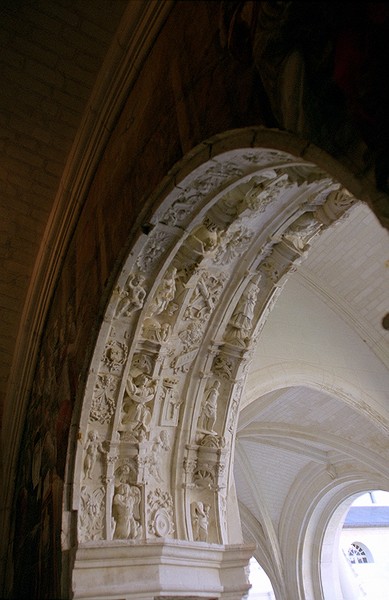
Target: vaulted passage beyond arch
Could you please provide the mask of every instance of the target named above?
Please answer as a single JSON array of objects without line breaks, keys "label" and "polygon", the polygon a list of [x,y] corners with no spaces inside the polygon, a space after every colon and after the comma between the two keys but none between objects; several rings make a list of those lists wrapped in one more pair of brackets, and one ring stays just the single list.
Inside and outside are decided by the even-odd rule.
[{"label": "vaulted passage beyond arch", "polygon": [[[352,195],[321,166],[309,161],[309,149],[302,159],[296,151],[295,140],[284,133],[251,129],[229,132],[202,144],[169,175],[155,194],[157,208],[132,247],[116,283],[100,331],[82,405],[77,448],[69,457],[71,526],[77,539],[73,577],[74,597],[106,597],[147,598],[190,590],[201,597],[240,598],[247,587],[244,568],[255,547],[244,545],[237,495],[246,493],[235,487],[234,466],[236,431],[249,373],[261,368],[256,359],[269,318],[290,277],[307,258],[316,239],[359,204]],[[291,543],[300,554],[298,529],[284,542],[265,498],[257,497],[259,537],[251,528],[246,506],[242,515],[254,541],[262,546],[261,563],[268,566],[276,594],[286,599],[291,589],[301,597],[313,582],[303,582],[303,562],[290,571],[283,563]],[[283,447],[307,460],[305,484],[316,488],[315,511],[322,498],[322,478],[337,472],[329,454],[342,451],[324,431],[309,448],[309,438],[300,431],[290,436],[288,426],[270,426],[267,418],[254,429],[243,429],[238,439],[254,436],[256,443]],[[250,460],[237,449],[237,469],[247,472]],[[178,571],[177,588],[171,578],[173,564]],[[324,465],[324,475],[311,467],[312,463]],[[251,485],[261,475],[253,468]],[[307,498],[305,485],[297,493]],[[305,531],[309,524],[303,520],[300,526]],[[291,528],[287,516],[283,528]],[[320,406],[319,391],[314,400]]]}]

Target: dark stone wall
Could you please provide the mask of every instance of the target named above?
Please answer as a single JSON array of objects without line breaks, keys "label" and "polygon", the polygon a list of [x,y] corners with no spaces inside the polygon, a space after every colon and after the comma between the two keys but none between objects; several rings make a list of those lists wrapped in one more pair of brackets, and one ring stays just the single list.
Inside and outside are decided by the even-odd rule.
[{"label": "dark stone wall", "polygon": [[153,210],[147,199],[174,164],[195,145],[217,133],[234,128],[255,125],[271,125],[266,100],[253,66],[243,64],[232,57],[220,42],[219,2],[196,1],[177,2],[143,67],[122,111],[99,165],[72,238],[56,286],[42,339],[31,396],[29,400],[16,482],[12,556],[14,571],[13,598],[53,599],[61,597],[61,520],[67,451],[72,454],[71,422],[77,423],[87,371],[106,303],[119,270],[143,222],[147,222]]}]

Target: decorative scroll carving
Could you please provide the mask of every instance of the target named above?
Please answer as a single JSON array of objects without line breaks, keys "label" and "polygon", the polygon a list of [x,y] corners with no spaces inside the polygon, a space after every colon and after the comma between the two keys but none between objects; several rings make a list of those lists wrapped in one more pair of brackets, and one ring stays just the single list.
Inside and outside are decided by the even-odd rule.
[{"label": "decorative scroll carving", "polygon": [[204,503],[200,501],[195,501],[191,503],[191,517],[192,523],[193,537],[195,541],[200,541],[204,542],[208,541],[209,516],[210,514],[210,505]]},{"label": "decorative scroll carving", "polygon": [[116,312],[116,317],[129,317],[134,312],[140,310],[143,306],[146,295],[146,291],[143,286],[146,278],[140,274],[130,274],[127,280],[125,288],[121,296],[121,299],[118,304]]},{"label": "decorative scroll carving", "polygon": [[97,421],[102,424],[109,422],[115,411],[115,395],[117,383],[116,379],[111,375],[98,375],[96,385],[93,394],[90,412],[90,420]]},{"label": "decorative scroll carving", "polygon": [[81,486],[79,519],[78,526],[79,538],[81,542],[103,539],[105,512],[105,491],[103,487],[92,490],[85,486]]},{"label": "decorative scroll carving", "polygon": [[121,483],[116,489],[113,500],[112,511],[114,522],[114,533],[113,537],[116,539],[139,539],[142,535],[142,526],[140,522],[140,509],[141,493],[138,487],[130,485],[126,483]]}]

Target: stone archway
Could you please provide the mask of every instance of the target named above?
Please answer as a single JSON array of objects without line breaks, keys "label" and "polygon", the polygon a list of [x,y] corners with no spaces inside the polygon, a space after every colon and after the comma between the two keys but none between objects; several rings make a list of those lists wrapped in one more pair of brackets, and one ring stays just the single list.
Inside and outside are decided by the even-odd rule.
[{"label": "stone archway", "polygon": [[[248,586],[243,570],[254,548],[244,546],[233,479],[233,454],[237,415],[252,352],[264,324],[290,273],[304,258],[315,235],[346,213],[356,200],[328,171],[334,172],[353,192],[359,189],[354,180],[329,157],[287,133],[254,128],[224,133],[200,145],[170,173],[152,198],[157,208],[133,245],[113,291],[99,335],[82,404],[77,449],[69,454],[70,526],[76,537],[72,590],[76,598],[118,597],[151,599],[161,593],[180,594],[191,592],[199,597],[241,598]],[[180,576],[173,576],[173,569],[179,569]],[[196,566],[196,577],[188,566]]]}]

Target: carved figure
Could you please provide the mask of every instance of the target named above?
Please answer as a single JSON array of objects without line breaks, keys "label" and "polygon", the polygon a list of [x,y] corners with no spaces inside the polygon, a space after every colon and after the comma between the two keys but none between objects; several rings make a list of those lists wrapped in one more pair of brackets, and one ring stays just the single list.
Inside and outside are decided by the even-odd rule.
[{"label": "carved figure", "polygon": [[122,424],[130,424],[130,428],[135,436],[140,440],[145,438],[146,434],[149,430],[149,426],[151,419],[151,409],[146,405],[154,399],[156,391],[155,382],[146,373],[142,373],[134,378],[129,377],[127,381],[126,390],[129,397],[136,404],[135,415],[129,411],[122,419]]},{"label": "carved figure", "polygon": [[160,284],[157,290],[151,305],[150,312],[151,315],[158,315],[165,311],[174,298],[176,290],[176,279],[175,281],[177,270],[175,267],[170,267],[166,273],[165,277]]},{"label": "carved figure", "polygon": [[157,438],[154,440],[149,457],[148,463],[149,465],[149,473],[154,477],[157,482],[161,482],[161,475],[160,471],[161,455],[162,451],[168,451],[170,448],[168,436],[166,430],[162,430]]},{"label": "carved figure", "polygon": [[208,219],[206,219],[203,224],[199,226],[197,230],[192,234],[191,238],[194,252],[203,256],[212,251],[217,247],[218,241],[218,233],[216,225]]},{"label": "carved figure", "polygon": [[115,539],[136,539],[140,537],[142,533],[142,526],[135,517],[136,511],[139,511],[139,505],[141,498],[140,490],[135,486],[131,486],[127,483],[123,483],[118,486],[114,496],[112,512],[115,523],[114,536]]},{"label": "carved figure", "polygon": [[131,274],[127,280],[124,296],[119,303],[117,310],[117,316],[129,316],[134,312],[141,309],[143,305],[146,294],[146,292],[143,286],[145,279],[143,275],[137,274]]},{"label": "carved figure", "polygon": [[90,430],[88,435],[84,450],[85,451],[84,466],[84,478],[92,479],[92,472],[97,459],[98,452],[105,454],[107,453],[103,446],[102,442],[100,440],[98,432],[94,430]]},{"label": "carved figure", "polygon": [[217,404],[219,395],[220,381],[216,379],[212,386],[206,390],[205,396],[203,400],[201,412],[198,423],[198,428],[201,430],[213,433],[215,433],[213,429],[216,421],[217,415]]},{"label": "carved figure", "polygon": [[314,236],[321,229],[321,225],[312,213],[304,213],[294,221],[286,231],[283,237],[293,245],[298,250],[302,251]]},{"label": "carved figure", "polygon": [[192,502],[191,507],[191,516],[192,520],[193,536],[195,541],[201,541],[206,542],[208,538],[209,516],[210,506],[200,501]]},{"label": "carved figure", "polygon": [[231,341],[235,341],[240,345],[245,346],[250,335],[256,302],[259,291],[259,287],[255,281],[251,281],[248,285],[243,293],[233,314],[230,323],[230,331],[228,337]]}]

